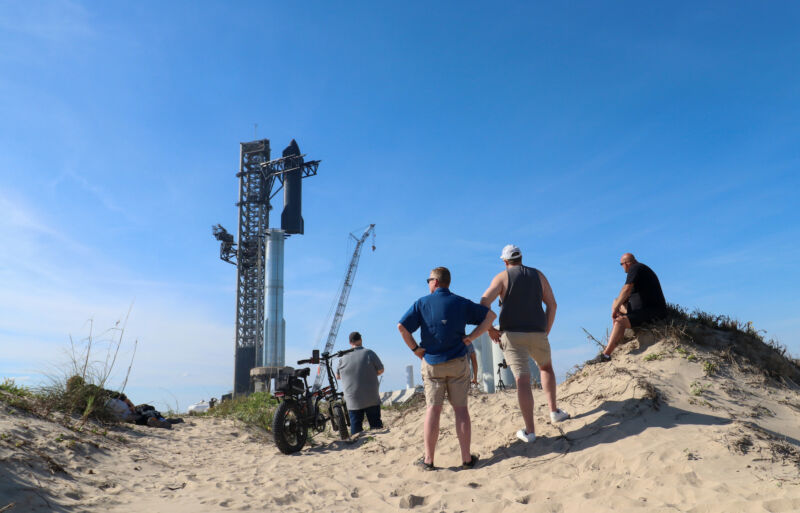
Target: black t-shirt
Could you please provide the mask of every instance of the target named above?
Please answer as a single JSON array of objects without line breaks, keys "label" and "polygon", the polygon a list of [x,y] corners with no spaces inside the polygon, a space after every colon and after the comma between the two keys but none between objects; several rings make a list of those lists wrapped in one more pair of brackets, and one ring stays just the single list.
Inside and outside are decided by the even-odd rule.
[{"label": "black t-shirt", "polygon": [[626,284],[633,284],[633,292],[629,300],[631,309],[636,310],[642,309],[659,310],[666,310],[666,302],[657,276],[647,265],[637,262],[630,267],[627,274]]}]

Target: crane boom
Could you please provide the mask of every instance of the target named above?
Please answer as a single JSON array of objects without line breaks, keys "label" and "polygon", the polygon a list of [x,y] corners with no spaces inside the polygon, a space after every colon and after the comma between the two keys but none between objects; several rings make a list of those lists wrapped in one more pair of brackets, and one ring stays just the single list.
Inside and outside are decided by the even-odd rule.
[{"label": "crane boom", "polygon": [[[351,233],[350,235],[356,242],[355,248],[350,262],[348,266],[336,309],[323,353],[330,353],[334,346],[338,332],[352,287],[362,248],[364,243],[371,233],[374,233],[374,224],[370,224],[360,237],[357,237]],[[312,390],[318,390],[321,386],[324,375],[318,368],[317,376]],[[372,247],[374,252],[375,246]]]}]

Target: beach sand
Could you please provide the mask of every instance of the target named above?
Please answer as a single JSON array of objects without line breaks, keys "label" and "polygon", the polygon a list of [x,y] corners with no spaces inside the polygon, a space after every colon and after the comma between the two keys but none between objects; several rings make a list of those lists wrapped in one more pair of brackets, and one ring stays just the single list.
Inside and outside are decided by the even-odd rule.
[{"label": "beach sand", "polygon": [[[592,513],[610,511],[685,512],[800,512],[800,392],[793,383],[779,382],[726,361],[718,352],[684,344],[674,339],[643,339],[622,346],[612,362],[586,368],[558,386],[559,404],[573,419],[551,426],[541,390],[534,390],[537,441],[525,445],[513,436],[522,425],[514,390],[492,395],[476,394],[471,397],[472,449],[481,458],[477,469],[462,471],[451,409],[445,406],[435,463],[441,469],[427,473],[412,464],[421,457],[423,406],[384,411],[385,429],[366,432],[349,441],[336,440],[329,432],[318,436],[300,452],[289,457],[278,452],[268,433],[221,419],[194,416],[170,430],[132,426],[102,434],[78,433],[0,404],[0,510],[10,502],[16,505],[7,511],[103,512],[334,511],[514,512],[519,511]],[[705,374],[706,361],[717,367],[711,376]]]}]

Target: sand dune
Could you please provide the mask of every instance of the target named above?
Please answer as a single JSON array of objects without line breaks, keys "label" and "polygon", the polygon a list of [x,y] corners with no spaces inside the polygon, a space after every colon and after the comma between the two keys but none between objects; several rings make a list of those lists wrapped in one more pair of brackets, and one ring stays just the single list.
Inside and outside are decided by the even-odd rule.
[{"label": "sand dune", "polygon": [[[219,418],[191,418],[171,431],[134,427],[103,434],[76,433],[50,422],[5,409],[0,418],[0,508],[14,501],[13,511],[160,512],[265,511],[383,511],[580,512],[627,511],[670,512],[800,512],[800,393],[790,381],[780,382],[738,364],[723,352],[671,338],[656,340],[650,335],[624,345],[612,362],[584,369],[559,386],[560,406],[574,417],[556,426],[549,424],[541,391],[535,391],[538,441],[526,446],[514,438],[514,432],[522,426],[514,390],[494,395],[477,394],[472,397],[473,451],[481,454],[480,468],[462,471],[451,411],[445,412],[436,460],[440,470],[426,473],[412,465],[422,452],[422,407],[384,412],[387,427],[343,443],[328,434],[318,435],[302,452],[288,457],[278,452],[268,435]],[[725,332],[708,335],[725,338]]]}]

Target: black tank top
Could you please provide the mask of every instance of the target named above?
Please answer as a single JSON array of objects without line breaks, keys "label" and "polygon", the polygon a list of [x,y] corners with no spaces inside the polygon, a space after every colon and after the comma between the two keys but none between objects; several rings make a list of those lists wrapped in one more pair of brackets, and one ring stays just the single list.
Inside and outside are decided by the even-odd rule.
[{"label": "black tank top", "polygon": [[542,286],[538,271],[534,268],[519,265],[507,268],[508,280],[508,286],[505,296],[502,301],[502,305],[499,317],[500,330],[516,332],[546,332],[547,320],[542,305]]}]

